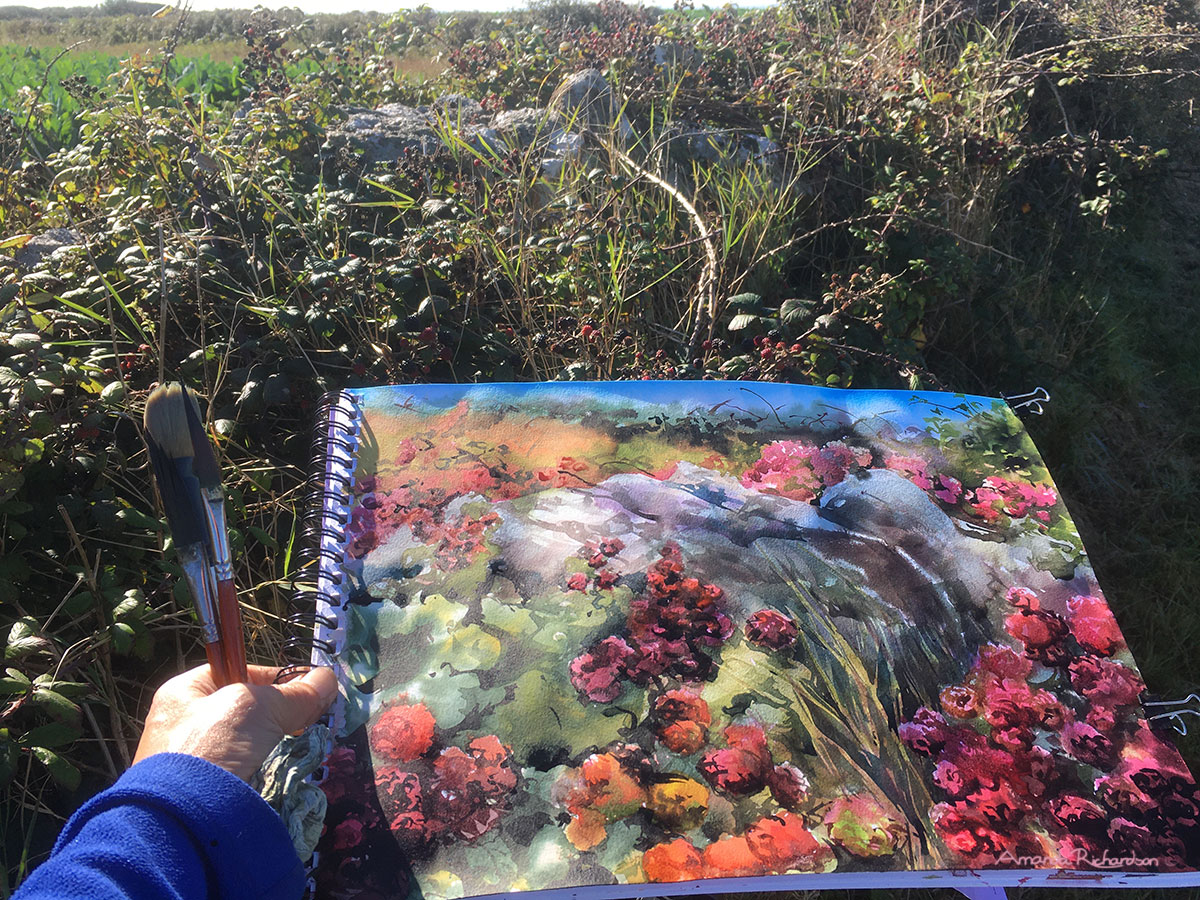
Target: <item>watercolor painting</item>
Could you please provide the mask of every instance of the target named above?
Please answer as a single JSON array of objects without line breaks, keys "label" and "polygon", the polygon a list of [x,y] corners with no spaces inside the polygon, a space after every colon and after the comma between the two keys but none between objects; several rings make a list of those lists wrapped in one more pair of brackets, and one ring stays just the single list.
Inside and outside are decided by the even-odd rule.
[{"label": "watercolor painting", "polygon": [[1173,745],[1148,726],[1138,699],[1145,688],[1053,481],[1019,420],[1002,400],[951,394],[851,391],[731,382],[404,386],[356,391],[362,426],[346,547],[345,724],[321,782],[330,806],[316,876],[319,896],[445,898],[548,888],[808,873],[1050,868],[1190,871],[1200,863],[1197,786]]}]

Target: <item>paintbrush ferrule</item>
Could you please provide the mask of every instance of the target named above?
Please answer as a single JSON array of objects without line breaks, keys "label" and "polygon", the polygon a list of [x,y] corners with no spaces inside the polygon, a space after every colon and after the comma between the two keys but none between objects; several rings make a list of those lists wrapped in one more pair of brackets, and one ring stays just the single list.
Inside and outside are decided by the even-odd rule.
[{"label": "paintbrush ferrule", "polygon": [[205,557],[203,544],[193,544],[178,548],[180,563],[192,593],[201,627],[204,644],[216,643],[220,638],[217,621],[216,592],[211,570]]},{"label": "paintbrush ferrule", "polygon": [[223,495],[219,488],[201,489],[205,500],[204,507],[205,517],[209,535],[212,557],[212,565],[217,581],[233,580],[232,560],[227,528],[227,519]]}]

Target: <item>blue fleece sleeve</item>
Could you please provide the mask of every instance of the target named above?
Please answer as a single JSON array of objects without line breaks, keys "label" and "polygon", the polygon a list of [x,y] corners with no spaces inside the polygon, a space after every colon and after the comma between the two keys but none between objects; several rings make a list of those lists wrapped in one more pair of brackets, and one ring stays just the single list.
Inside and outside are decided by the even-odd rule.
[{"label": "blue fleece sleeve", "polygon": [[117,900],[299,900],[305,883],[304,871],[280,817],[244,781],[205,760],[181,754],[157,754],[131,767],[115,784],[82,806],[63,828],[50,858],[35,870],[16,893],[14,900],[97,898]]}]

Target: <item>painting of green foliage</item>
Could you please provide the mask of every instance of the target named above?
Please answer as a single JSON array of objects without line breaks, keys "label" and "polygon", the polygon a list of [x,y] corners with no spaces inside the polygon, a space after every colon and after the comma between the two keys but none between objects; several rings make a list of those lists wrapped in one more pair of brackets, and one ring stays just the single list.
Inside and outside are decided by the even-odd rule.
[{"label": "painting of green foliage", "polygon": [[1138,704],[1142,682],[1056,488],[1019,421],[1003,401],[962,395],[856,391],[765,385],[642,382],[581,385],[407,386],[353,391],[362,419],[345,543],[343,727],[322,783],[330,806],[317,882],[343,895],[452,897],[571,887],[854,872],[1064,868],[1185,871],[1196,866],[1196,787],[1175,749],[1149,729]]}]

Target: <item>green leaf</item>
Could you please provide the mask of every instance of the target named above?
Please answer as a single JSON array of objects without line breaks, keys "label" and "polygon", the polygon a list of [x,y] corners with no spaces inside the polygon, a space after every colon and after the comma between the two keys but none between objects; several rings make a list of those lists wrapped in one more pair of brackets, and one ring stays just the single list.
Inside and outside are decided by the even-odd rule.
[{"label": "green leaf", "polygon": [[56,784],[68,791],[73,791],[78,788],[80,780],[79,770],[67,760],[50,750],[42,747],[33,747],[30,752],[46,767]]},{"label": "green leaf", "polygon": [[[566,880],[570,869],[570,861],[576,858],[577,852],[565,836],[562,826],[557,824],[551,824],[543,827],[530,842],[525,871],[527,881],[533,885],[545,885],[556,884]],[[543,801],[549,797],[550,788],[546,788]]]},{"label": "green leaf", "polygon": [[607,836],[604,842],[594,849],[596,863],[614,874],[627,874],[626,870],[632,866],[641,854],[633,848],[642,836],[641,824],[628,819],[611,823],[607,827]]},{"label": "green leaf", "polygon": [[48,673],[34,679],[33,683],[39,690],[43,689],[53,691],[65,697],[73,699],[86,697],[92,695],[92,687],[84,683],[54,680],[53,675]]},{"label": "green leaf", "polygon": [[258,542],[273,551],[278,551],[278,544],[275,538],[269,533],[260,527],[251,525],[246,525],[246,531]]},{"label": "green leaf", "polygon": [[743,312],[761,313],[763,311],[762,304],[762,297],[755,293],[746,292],[729,297],[726,301],[726,306],[731,309]]},{"label": "green leaf", "polygon": [[29,438],[24,441],[23,447],[24,453],[24,462],[29,465],[40,461],[44,453],[45,446],[42,440],[35,438]]},{"label": "green leaf", "polygon": [[4,677],[0,678],[0,694],[6,694],[25,693],[31,688],[31,681],[19,670],[12,668],[8,668]]},{"label": "green leaf", "polygon": [[461,873],[464,879],[464,894],[479,894],[510,890],[523,873],[519,860],[498,829],[493,829],[490,833],[469,843],[461,843],[446,850],[439,858],[439,865],[449,871]]},{"label": "green leaf", "polygon": [[798,331],[811,317],[815,309],[814,301],[795,298],[790,298],[782,302],[780,309],[780,318],[783,325],[793,331]]},{"label": "green leaf", "polygon": [[19,758],[18,745],[4,737],[0,742],[0,788],[4,788],[12,778],[15,773]]},{"label": "green leaf", "polygon": [[131,507],[126,507],[117,511],[116,518],[128,526],[138,529],[153,532],[159,528],[159,520]]},{"label": "green leaf", "polygon": [[344,720],[342,729],[339,733],[339,737],[345,737],[355,731],[369,720],[370,712],[371,695],[362,692],[352,685],[345,686],[345,699],[342,710]]},{"label": "green leaf", "polygon": [[133,649],[133,639],[137,636],[134,632],[133,626],[126,622],[116,622],[108,626],[108,633],[112,641],[113,650],[123,656]]},{"label": "green leaf", "polygon": [[379,673],[379,663],[378,656],[374,648],[369,646],[347,646],[339,656],[346,668],[349,679],[352,684],[361,685],[374,678]]},{"label": "green leaf", "polygon": [[37,686],[29,701],[35,705],[52,718],[59,721],[77,721],[80,715],[80,708],[73,702],[57,692]]},{"label": "green leaf", "polygon": [[51,646],[50,642],[36,633],[38,625],[35,619],[31,617],[23,617],[12,624],[5,645],[5,658],[10,660],[18,659],[33,653],[48,650]]},{"label": "green leaf", "polygon": [[485,597],[481,602],[483,619],[492,627],[500,629],[515,638],[526,637],[538,631],[538,626],[528,609],[523,606],[501,602],[493,597]]},{"label": "green leaf", "polygon": [[745,313],[741,313],[734,316],[727,327],[729,331],[740,331],[755,325],[761,322],[760,316]]},{"label": "green leaf", "polygon": [[118,405],[123,403],[125,399],[126,391],[124,383],[120,381],[112,381],[101,391],[100,398],[102,402],[111,405]]},{"label": "green leaf", "polygon": [[154,643],[153,635],[149,629],[141,626],[139,622],[132,649],[132,654],[140,659],[148,661],[152,655]]},{"label": "green leaf", "polygon": [[[581,701],[578,694],[565,675],[556,678],[565,667],[551,664],[545,669],[532,669],[519,676],[508,688],[512,700],[499,706],[484,722],[483,728],[505,736],[511,742],[516,759],[523,761],[537,749],[551,756],[561,747],[571,756],[587,747],[602,747],[621,738],[621,729],[630,723],[625,714],[607,717],[598,714],[598,706],[588,701]],[[613,705],[640,713],[645,705],[645,690],[630,684]]]},{"label": "green leaf", "polygon": [[33,748],[53,748],[74,742],[82,733],[81,725],[64,722],[53,722],[33,728],[20,737],[19,742],[22,746]]}]

